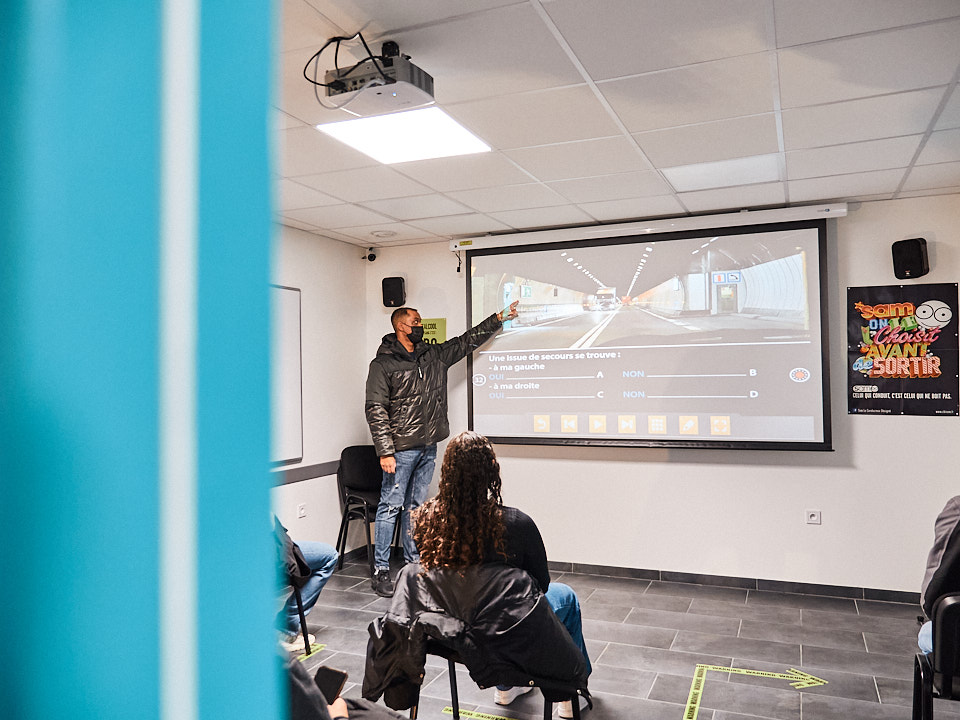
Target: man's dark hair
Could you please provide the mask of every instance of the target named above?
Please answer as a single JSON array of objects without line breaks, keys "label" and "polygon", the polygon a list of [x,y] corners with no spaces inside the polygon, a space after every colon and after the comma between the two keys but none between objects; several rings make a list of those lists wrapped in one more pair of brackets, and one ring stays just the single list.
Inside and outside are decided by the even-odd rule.
[{"label": "man's dark hair", "polygon": [[392,326],[395,331],[398,329],[398,325],[401,320],[406,317],[407,314],[417,312],[416,309],[409,307],[399,307],[391,315],[391,322]]}]

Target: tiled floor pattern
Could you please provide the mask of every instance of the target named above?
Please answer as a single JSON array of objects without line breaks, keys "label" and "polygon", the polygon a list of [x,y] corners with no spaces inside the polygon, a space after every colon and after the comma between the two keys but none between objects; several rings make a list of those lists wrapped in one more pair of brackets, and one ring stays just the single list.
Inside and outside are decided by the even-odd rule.
[{"label": "tiled floor pattern", "polygon": [[[697,665],[739,668],[744,674],[705,670],[697,720],[906,720],[911,717],[913,658],[916,651],[917,607],[912,605],[568,573],[553,573],[553,579],[574,587],[582,604],[584,633],[594,669],[589,682],[595,708],[583,711],[583,720],[693,720],[688,700]],[[389,603],[371,592],[366,563],[348,564],[330,580],[308,618],[309,629],[326,649],[303,660],[309,670],[323,663],[350,672],[344,696],[359,697],[369,622],[383,612]],[[493,690],[479,690],[464,670],[458,670],[461,709],[502,717],[535,720],[542,718],[543,704],[538,692],[525,694],[508,707],[494,705]],[[450,698],[446,664],[430,656],[421,696],[420,719],[449,720]],[[825,684],[798,690],[790,686],[792,668],[825,680]],[[960,703],[936,701],[935,714],[960,718]]]}]

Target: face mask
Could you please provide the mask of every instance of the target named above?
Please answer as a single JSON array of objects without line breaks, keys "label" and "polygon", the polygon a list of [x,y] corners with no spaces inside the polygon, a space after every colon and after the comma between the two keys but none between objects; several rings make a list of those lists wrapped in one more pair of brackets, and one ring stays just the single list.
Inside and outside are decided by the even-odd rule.
[{"label": "face mask", "polygon": [[422,326],[413,326],[410,331],[409,336],[410,341],[416,344],[423,340],[424,330]]}]

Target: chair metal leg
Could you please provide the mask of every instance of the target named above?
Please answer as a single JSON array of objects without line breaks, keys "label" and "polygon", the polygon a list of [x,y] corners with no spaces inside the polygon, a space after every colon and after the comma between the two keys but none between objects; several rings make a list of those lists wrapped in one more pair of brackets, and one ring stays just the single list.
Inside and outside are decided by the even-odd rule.
[{"label": "chair metal leg", "polygon": [[345,505],[339,531],[336,548],[339,555],[337,566],[338,571],[343,569],[344,557],[346,542],[347,529],[349,525],[349,517],[350,513],[349,506]]},{"label": "chair metal leg", "polygon": [[553,704],[552,701],[545,699],[544,702],[544,720],[551,720],[553,708]]},{"label": "chair metal leg", "polygon": [[309,636],[307,627],[300,589],[294,585],[294,593],[297,604],[298,611],[300,622],[301,632],[304,640],[305,654],[309,655],[311,651],[309,640]]},{"label": "chair metal leg", "polygon": [[370,533],[371,525],[368,506],[364,503],[363,510],[364,514],[366,546],[367,550],[368,562],[370,573],[370,577],[374,578],[374,552],[370,537]]},{"label": "chair metal leg", "polygon": [[913,711],[912,716],[913,720],[933,720],[933,686],[932,667],[929,666],[927,658],[919,654],[915,656],[913,698]]},{"label": "chair metal leg", "polygon": [[572,698],[573,720],[580,720],[581,716],[580,711],[580,707],[579,696],[575,694]]},{"label": "chair metal leg", "polygon": [[452,714],[453,720],[460,720],[459,702],[458,695],[457,680],[455,668],[455,663],[453,659],[448,658],[448,667],[453,715]]}]

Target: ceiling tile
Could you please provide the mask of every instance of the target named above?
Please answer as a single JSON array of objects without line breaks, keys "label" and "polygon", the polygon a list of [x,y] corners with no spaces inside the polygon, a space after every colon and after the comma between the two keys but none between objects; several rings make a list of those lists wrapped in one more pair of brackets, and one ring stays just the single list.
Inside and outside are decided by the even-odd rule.
[{"label": "ceiling tile", "polygon": [[491,216],[516,229],[526,229],[556,227],[567,225],[590,224],[594,222],[590,216],[575,206],[561,206],[563,207],[534,208],[491,213]]},{"label": "ceiling tile", "polygon": [[358,202],[426,194],[430,191],[422,185],[406,177],[383,165],[373,167],[353,169],[299,177],[298,182],[349,202]]},{"label": "ceiling tile", "polygon": [[618,128],[588,87],[580,85],[573,87],[506,96],[448,106],[447,111],[487,143],[500,150],[620,135]]},{"label": "ceiling tile", "polygon": [[404,223],[384,223],[384,224],[354,227],[344,227],[339,230],[340,234],[370,243],[394,242],[408,240],[415,240],[435,237],[434,234]]},{"label": "ceiling tile", "polygon": [[470,209],[443,195],[436,194],[370,201],[362,204],[375,211],[400,220],[407,220],[464,213],[469,213]]},{"label": "ceiling tile", "polygon": [[903,187],[904,191],[960,186],[960,162],[948,162],[938,164],[917,166],[912,169]]},{"label": "ceiling tile", "polygon": [[910,164],[923,136],[919,134],[901,137],[804,150],[786,152],[787,178],[791,180],[894,168],[905,168]]},{"label": "ceiling tile", "polygon": [[451,236],[477,234],[507,230],[511,229],[507,225],[487,216],[479,214],[469,214],[444,217],[429,218],[411,221],[409,224],[439,235],[446,235]]},{"label": "ceiling tile", "polygon": [[285,178],[279,178],[279,206],[281,210],[299,209],[337,204],[342,201]]},{"label": "ceiling tile", "polygon": [[781,205],[785,203],[785,192],[783,183],[770,183],[766,184],[706,190],[680,194],[679,199],[690,212],[699,212],[711,210],[726,210]]},{"label": "ceiling tile", "polygon": [[529,182],[533,179],[502,154],[494,152],[464,156],[435,159],[396,164],[392,166],[398,172],[412,178],[433,189],[442,192]]},{"label": "ceiling tile", "polygon": [[605,79],[758,52],[771,49],[773,44],[772,17],[767,0],[727,0],[705,4],[700,0],[556,0],[544,3],[544,7],[593,79]]},{"label": "ceiling tile", "polygon": [[519,92],[564,86],[582,82],[582,78],[529,3],[518,4],[483,13],[473,13],[451,21],[412,29],[407,32],[392,34],[391,38],[399,43],[401,51],[412,56],[412,62],[434,77],[436,101],[444,105],[457,102]]},{"label": "ceiling tile", "polygon": [[673,195],[584,203],[579,204],[580,208],[599,221],[624,221],[643,218],[684,214],[685,210]]},{"label": "ceiling tile", "polygon": [[393,221],[389,218],[365,208],[348,204],[337,205],[305,209],[290,210],[285,212],[284,216],[309,224],[322,229],[334,229],[364,225],[385,224]]},{"label": "ceiling tile", "polygon": [[487,213],[502,211],[563,205],[565,199],[543,184],[533,183],[529,184],[493,187],[451,192],[450,196],[460,202],[480,212]]},{"label": "ceiling tile", "polygon": [[555,190],[574,203],[584,203],[627,199],[668,194],[672,190],[656,171],[625,173],[597,177],[562,181],[547,183]]},{"label": "ceiling tile", "polygon": [[890,169],[819,178],[788,181],[788,190],[791,203],[824,200],[841,199],[850,196],[885,194],[895,192],[906,171],[902,169]]},{"label": "ceiling tile", "polygon": [[504,153],[519,165],[541,181],[560,180],[576,176],[585,177],[651,169],[633,143],[623,137],[614,137],[530,148],[515,149]]},{"label": "ceiling tile", "polygon": [[917,164],[921,165],[960,161],[960,128],[931,133],[917,160]]},{"label": "ceiling tile", "polygon": [[772,153],[779,151],[776,120],[772,113],[639,133],[634,136],[655,167],[668,167]]},{"label": "ceiling tile", "polygon": [[340,35],[340,29],[304,0],[283,0],[280,18],[280,34],[281,42],[280,51],[285,52],[293,50],[310,49],[309,53],[303,58],[305,63],[311,53],[319,49],[327,38]]},{"label": "ceiling tile", "polygon": [[897,198],[923,197],[928,196],[952,194],[956,194],[960,195],[960,184],[952,187],[937,188],[909,191],[903,191],[897,194]]},{"label": "ceiling tile", "polygon": [[939,117],[935,127],[936,130],[942,130],[960,127],[960,85],[954,86],[950,97]]},{"label": "ceiling tile", "polygon": [[287,177],[293,177],[316,174],[322,172],[334,171],[379,165],[375,160],[329,137],[309,126],[301,126],[279,132],[280,147],[279,152],[281,173]]},{"label": "ceiling tile", "polygon": [[771,52],[727,59],[600,83],[599,88],[628,130],[638,132],[749,115],[772,112],[776,93]]},{"label": "ceiling tile", "polygon": [[782,115],[785,148],[789,150],[835,145],[852,142],[920,133],[925,131],[943,94],[943,89],[934,88],[872,98],[868,98],[820,106],[785,110]]},{"label": "ceiling tile", "polygon": [[781,180],[781,160],[778,154],[763,155],[661,169],[663,174],[677,192],[690,192],[708,189],[770,182]]},{"label": "ceiling tile", "polygon": [[314,233],[319,229],[316,226],[287,217],[281,217],[277,220],[282,224],[291,227],[309,232]]},{"label": "ceiling tile", "polygon": [[928,21],[957,16],[957,0],[923,0],[919,2],[905,2],[901,0],[871,0],[868,6],[855,2],[838,2],[834,0],[774,0],[778,46],[783,47]]},{"label": "ceiling tile", "polygon": [[278,110],[274,112],[275,120],[275,129],[280,131],[296,127],[303,127],[304,125],[301,121],[281,111]]},{"label": "ceiling tile", "polygon": [[940,23],[836,40],[779,51],[779,62],[782,106],[786,108],[825,103],[947,84],[954,74],[960,49],[960,20]]},{"label": "ceiling tile", "polygon": [[471,0],[467,3],[444,0],[418,0],[414,2],[385,2],[381,0],[337,0],[333,2],[322,0],[306,0],[322,11],[330,20],[338,25],[348,34],[363,28],[364,36],[369,40],[384,32],[422,24],[433,23],[463,14],[478,12],[501,6],[516,4],[517,0]]}]

